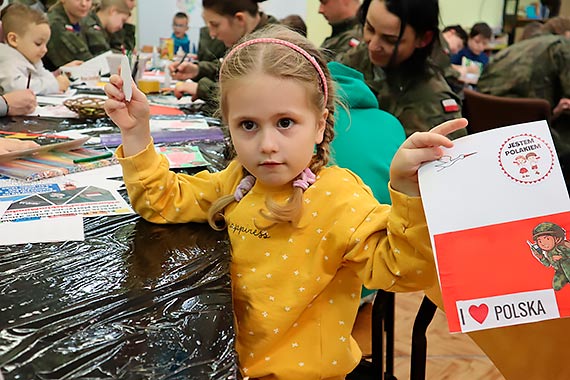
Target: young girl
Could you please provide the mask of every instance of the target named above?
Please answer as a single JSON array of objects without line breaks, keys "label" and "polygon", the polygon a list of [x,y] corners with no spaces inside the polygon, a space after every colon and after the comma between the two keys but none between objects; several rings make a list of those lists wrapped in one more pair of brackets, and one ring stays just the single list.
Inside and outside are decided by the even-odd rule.
[{"label": "young girl", "polygon": [[[211,37],[223,42],[227,48],[231,47],[242,37],[270,23],[279,23],[276,19],[259,11],[258,4],[266,0],[202,0],[203,16]],[[192,79],[192,81],[179,84],[175,90],[175,94],[178,98],[185,94],[191,95],[195,98],[201,99],[210,103],[214,100],[217,89],[216,82],[218,78],[219,61],[215,62],[207,61],[195,63],[187,62],[181,64],[177,62],[170,65],[170,71],[174,73],[173,78],[181,80]]]},{"label": "young girl", "polygon": [[123,144],[117,152],[132,205],[146,220],[158,223],[209,222],[214,229],[227,228],[232,248],[231,270],[237,335],[236,348],[244,377],[268,379],[343,379],[359,362],[362,353],[350,335],[357,311],[361,285],[393,291],[412,291],[432,286],[435,281],[433,258],[417,182],[417,169],[421,163],[440,158],[442,145],[449,147],[453,144],[443,135],[465,126],[466,120],[456,120],[436,127],[433,131],[412,135],[393,158],[391,183],[392,207],[378,203],[367,186],[350,171],[334,166],[326,166],[333,134],[335,95],[326,63],[318,49],[299,34],[281,26],[274,26],[250,35],[227,54],[220,71],[220,102],[223,119],[229,128],[236,156],[226,169],[217,173],[202,172],[192,176],[170,172],[166,161],[154,151],[149,129],[149,106],[143,94],[135,88],[130,102],[125,101],[120,77],[114,75],[105,89],[109,97],[105,107],[108,114],[121,129]]},{"label": "young girl", "polygon": [[0,87],[7,92],[18,90],[30,89],[35,93],[41,95],[57,93],[67,90],[70,81],[63,75],[55,76],[43,67],[42,58],[47,53],[47,44],[51,34],[47,18],[41,11],[30,8],[26,5],[14,3],[9,5],[2,10],[1,16],[6,44],[0,44]]}]

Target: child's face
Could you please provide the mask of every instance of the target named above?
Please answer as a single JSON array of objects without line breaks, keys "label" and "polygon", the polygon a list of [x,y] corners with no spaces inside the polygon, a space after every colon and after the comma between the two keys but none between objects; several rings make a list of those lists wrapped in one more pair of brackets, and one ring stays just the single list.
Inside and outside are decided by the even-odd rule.
[{"label": "child's face", "polygon": [[313,155],[315,144],[322,142],[327,112],[317,112],[308,97],[306,87],[293,80],[277,78],[266,74],[247,76],[234,82],[224,95],[227,103],[227,118],[234,147],[239,161],[259,182],[272,187],[278,187],[289,183],[303,171],[309,164]]},{"label": "child's face", "polygon": [[555,248],[556,242],[555,237],[550,235],[541,235],[543,236],[539,236],[536,238],[536,242],[540,248],[546,251],[549,251]]},{"label": "child's face", "polygon": [[92,5],[92,0],[60,0],[64,7],[66,12],[72,17],[78,20],[80,20],[85,17],[86,17],[90,10]]},{"label": "child's face", "polygon": [[188,29],[188,19],[184,18],[174,18],[173,23],[173,32],[177,38],[182,38]]},{"label": "child's face", "polygon": [[468,46],[471,51],[475,54],[478,55],[484,52],[488,45],[490,40],[486,38],[481,35],[476,36],[468,39]]},{"label": "child's face", "polygon": [[122,29],[124,24],[127,20],[129,16],[128,14],[123,13],[119,12],[115,9],[112,9],[110,13],[109,18],[107,24],[105,28],[109,33],[113,33],[117,32]]},{"label": "child's face", "polygon": [[42,58],[47,52],[47,42],[49,41],[51,34],[50,28],[48,24],[31,24],[23,35],[19,35],[15,34],[14,40],[9,43],[20,52],[27,60],[33,64],[40,62]]},{"label": "child's face", "polygon": [[406,26],[403,34],[398,46],[398,51],[396,56],[394,62],[390,62],[400,33],[400,28],[401,20],[395,15],[389,12],[385,5],[384,1],[372,1],[367,13],[363,32],[364,40],[368,46],[368,51],[371,62],[376,66],[385,67],[391,64],[397,66],[409,58],[414,53],[415,49],[421,46],[421,40],[409,25]]},{"label": "child's face", "polygon": [[239,39],[245,35],[246,31],[244,25],[233,17],[229,17],[221,15],[206,8],[203,11],[203,18],[209,30],[210,36],[223,42],[226,47],[232,47]]},{"label": "child's face", "polygon": [[453,54],[457,54],[464,47],[464,43],[462,39],[454,32],[456,31],[451,30],[450,33],[446,34],[445,37],[450,49],[450,53]]}]

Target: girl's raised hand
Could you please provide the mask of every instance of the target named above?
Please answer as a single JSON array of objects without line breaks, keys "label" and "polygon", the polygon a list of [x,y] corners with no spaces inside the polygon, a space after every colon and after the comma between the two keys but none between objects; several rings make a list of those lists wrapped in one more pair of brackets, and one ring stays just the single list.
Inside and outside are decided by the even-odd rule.
[{"label": "girl's raised hand", "polygon": [[454,144],[445,136],[451,133],[467,126],[467,119],[462,118],[448,121],[441,124],[433,128],[428,132],[417,132],[408,137],[398,150],[395,155],[392,161],[390,171],[390,184],[393,189],[409,196],[419,196],[418,171],[421,164],[427,162],[439,159],[443,154],[441,146],[451,148]]},{"label": "girl's raised hand", "polygon": [[123,91],[123,79],[118,75],[112,75],[108,84],[106,84],[104,89],[108,99],[105,103],[104,107],[107,114],[112,120],[123,132],[128,131],[138,126],[148,126],[150,113],[148,102],[146,96],[138,89],[134,83],[132,85],[132,97],[128,103],[125,99],[125,95]]}]

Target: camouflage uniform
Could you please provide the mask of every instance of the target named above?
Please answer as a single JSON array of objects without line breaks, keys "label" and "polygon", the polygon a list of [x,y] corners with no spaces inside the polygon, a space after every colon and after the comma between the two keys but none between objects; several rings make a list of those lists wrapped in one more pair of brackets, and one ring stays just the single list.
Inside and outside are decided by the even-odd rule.
[{"label": "camouflage uniform", "polygon": [[460,73],[452,67],[451,62],[449,45],[441,33],[439,33],[439,38],[434,43],[432,53],[430,57],[435,66],[439,69],[452,90],[456,93],[461,96],[463,89],[463,84],[459,81]]},{"label": "camouflage uniform", "polygon": [[[564,285],[570,283],[570,242],[565,241],[565,230],[556,224],[548,222],[544,222],[536,226],[533,231],[533,240],[536,241],[538,236],[548,235],[560,240],[551,251],[545,251],[537,245],[530,246],[534,256],[545,266],[555,268],[555,273],[552,282],[553,290],[561,290]],[[561,256],[560,260],[554,260],[552,256]]]},{"label": "camouflage uniform", "polygon": [[200,34],[199,41],[197,57],[198,61],[214,61],[218,60],[224,56],[226,51],[226,48],[223,42],[219,40],[210,37],[208,27],[202,27],[200,30]]},{"label": "camouflage uniform", "polygon": [[[203,109],[203,112],[207,114],[213,114],[217,109],[216,99],[218,90],[218,84],[217,84],[220,61],[202,61],[198,62],[199,70],[199,74],[193,79],[198,82],[197,98],[204,100],[207,103]],[[254,30],[256,31],[268,24],[279,24],[278,20],[272,16],[261,13],[261,20]]]},{"label": "camouflage uniform", "polygon": [[[539,35],[519,42],[495,54],[484,70],[478,82],[477,87],[480,92],[497,96],[524,98],[539,98],[546,99],[554,109],[558,104],[561,98],[570,98],[570,40],[560,36],[546,34],[548,35]],[[563,115],[551,124],[551,130],[558,154],[568,183],[570,168],[570,116]]]},{"label": "camouflage uniform", "polygon": [[112,50],[116,52],[131,51],[135,50],[136,42],[136,28],[134,24],[125,23],[122,29],[114,33],[110,34],[110,41],[109,43]]},{"label": "camouflage uniform", "polygon": [[[391,69],[388,75],[382,68],[373,66],[369,58],[367,46],[363,43],[341,57],[340,62],[356,69],[364,75],[365,81],[378,98],[379,108],[392,114],[398,118],[404,127],[407,136],[417,131],[426,131],[445,121],[461,117],[460,99],[449,87],[443,78],[439,73],[432,70],[427,78],[411,78],[397,69]],[[466,135],[466,130],[462,129],[451,134],[451,139]],[[450,108],[449,104],[457,104]]]},{"label": "camouflage uniform", "polygon": [[48,13],[48,17],[51,30],[51,37],[48,43],[48,51],[44,59],[44,64],[47,70],[52,71],[74,60],[80,60],[85,61],[94,57],[89,50],[86,38],[79,25],[72,25],[61,3],[57,3]]},{"label": "camouflage uniform", "polygon": [[111,49],[109,41],[110,41],[110,34],[104,29],[100,20],[95,11],[91,11],[80,23],[82,31],[85,35],[89,50],[94,56],[101,54]]},{"label": "camouflage uniform", "polygon": [[358,19],[354,17],[332,25],[332,34],[324,40],[320,47],[329,58],[330,60],[334,60],[341,54],[346,52],[359,44],[362,39],[362,28]]}]

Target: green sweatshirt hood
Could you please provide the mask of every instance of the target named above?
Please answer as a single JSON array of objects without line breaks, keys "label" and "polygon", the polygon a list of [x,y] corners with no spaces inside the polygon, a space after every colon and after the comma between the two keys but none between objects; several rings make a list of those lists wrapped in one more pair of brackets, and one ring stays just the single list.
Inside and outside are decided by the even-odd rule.
[{"label": "green sweatshirt hood", "polygon": [[340,63],[336,62],[329,62],[327,65],[334,81],[337,82],[337,87],[338,95],[344,104],[345,104],[350,108],[356,108],[360,109],[365,108],[378,108],[378,102],[374,94],[366,84],[362,73]]}]

